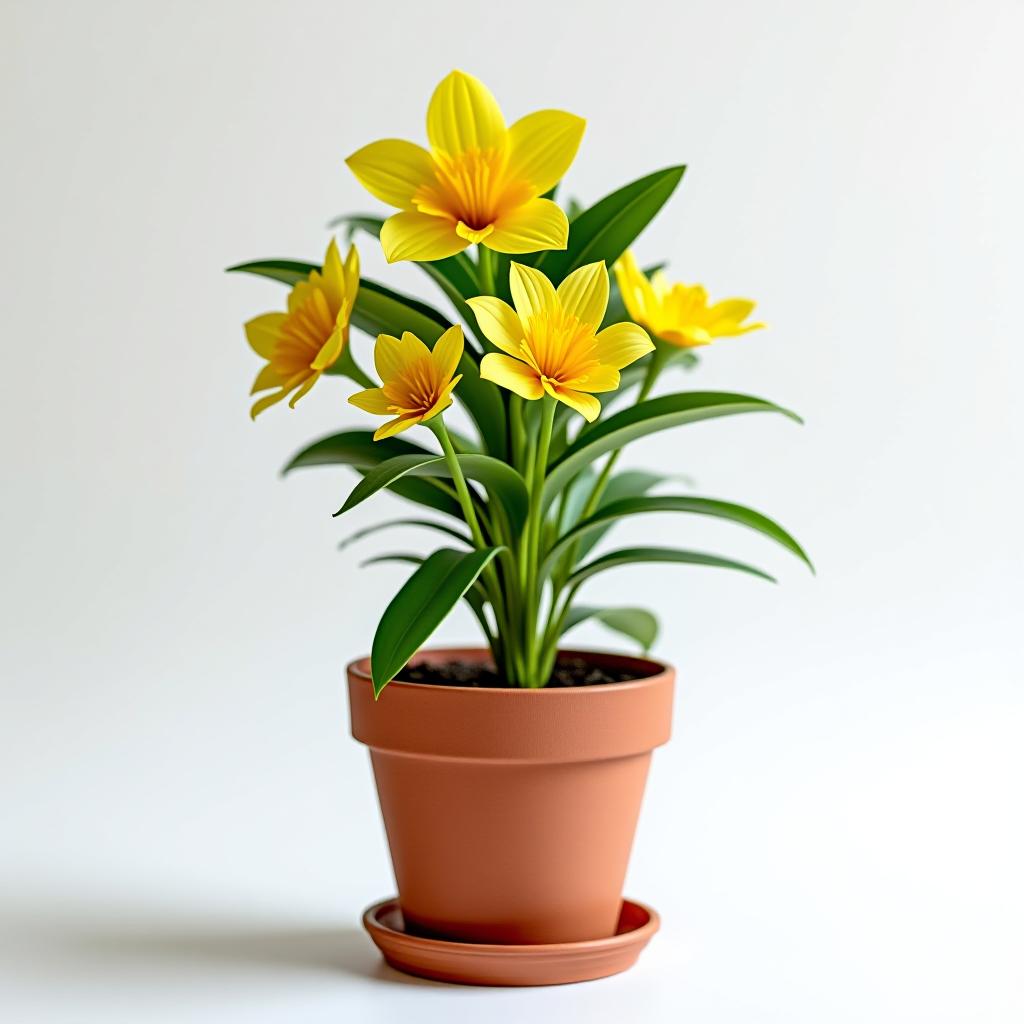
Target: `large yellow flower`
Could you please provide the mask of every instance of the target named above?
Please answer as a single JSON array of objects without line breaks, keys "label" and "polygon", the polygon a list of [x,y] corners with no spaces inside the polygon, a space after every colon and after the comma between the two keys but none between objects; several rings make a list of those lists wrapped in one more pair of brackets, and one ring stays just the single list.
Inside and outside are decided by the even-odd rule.
[{"label": "large yellow flower", "polygon": [[343,265],[335,242],[332,238],[325,255],[322,272],[312,271],[306,279],[296,283],[288,297],[286,313],[267,313],[245,323],[246,336],[254,351],[267,361],[254,382],[251,394],[270,389],[278,390],[259,399],[251,408],[252,418],[293,392],[289,404],[292,408],[311,389],[323,372],[337,361],[348,342],[350,317],[359,287],[359,258],[355,246],[350,247]]},{"label": "large yellow flower", "polygon": [[604,262],[589,264],[573,272],[555,289],[547,277],[535,269],[512,262],[510,274],[510,287],[515,309],[496,297],[485,296],[468,300],[486,337],[506,354],[490,353],[481,360],[480,375],[531,401],[549,394],[593,422],[602,407],[593,394],[615,390],[620,382],[619,370],[655,348],[645,330],[633,323],[619,323],[598,331],[608,305],[609,279]]},{"label": "large yellow flower", "polygon": [[384,386],[362,391],[350,397],[350,403],[372,414],[396,416],[375,431],[374,441],[399,433],[418,423],[428,421],[452,404],[452,392],[463,375],[453,376],[463,353],[464,342],[461,326],[455,325],[443,333],[431,351],[418,337],[406,331],[400,339],[384,334],[378,336],[374,354],[375,366]]},{"label": "large yellow flower", "polygon": [[402,211],[385,221],[380,238],[388,263],[401,260],[430,261],[448,257],[477,242],[504,254],[566,248],[569,228],[565,214],[554,202],[540,197],[560,180],[576,155],[586,121],[562,110],[542,110],[524,117],[508,128],[493,94],[473,76],[454,70],[437,86],[429,105],[426,122],[430,151],[408,141],[390,139],[372,143],[350,156],[346,163],[371,194]]},{"label": "large yellow flower", "polygon": [[743,324],[744,320],[751,314],[756,305],[753,301],[737,298],[723,300],[709,307],[707,293],[703,286],[669,282],[659,270],[649,280],[639,268],[631,252],[627,251],[615,265],[616,278],[623,300],[632,319],[648,328],[655,336],[673,345],[685,348],[709,345],[715,338],[740,335],[765,327],[763,323]]}]

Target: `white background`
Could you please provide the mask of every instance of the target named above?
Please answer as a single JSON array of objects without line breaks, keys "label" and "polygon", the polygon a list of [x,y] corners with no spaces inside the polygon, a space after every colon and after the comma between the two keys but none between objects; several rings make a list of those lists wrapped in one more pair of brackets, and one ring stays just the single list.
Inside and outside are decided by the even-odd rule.
[{"label": "white background", "polygon": [[[1017,2],[538,3],[3,2],[0,62],[3,156],[3,504],[0,882],[5,939],[0,1011],[11,1022],[304,1022],[359,1020],[616,1020],[729,1022],[1015,1022],[1024,1015],[1022,736],[1021,232],[1024,222],[1020,49],[1024,10]],[[348,737],[341,668],[368,648],[376,620],[405,570],[357,566],[378,544],[336,553],[342,535],[400,507],[392,498],[332,521],[352,480],[342,469],[275,475],[295,448],[342,425],[365,424],[339,381],[324,381],[294,412],[280,406],[251,424],[246,393],[259,364],[244,344],[240,323],[283,302],[279,285],[221,273],[227,264],[256,257],[320,258],[332,214],[379,208],[343,167],[344,155],[383,135],[421,140],[429,91],[452,66],[481,75],[510,118],[553,105],[588,117],[587,137],[564,188],[587,201],[670,162],[691,165],[678,194],[636,246],[642,263],[668,256],[677,276],[705,282],[715,296],[752,295],[772,330],[717,344],[684,386],[753,392],[801,411],[806,427],[763,416],[699,425],[634,446],[626,461],[694,475],[701,493],[743,501],[779,517],[814,554],[818,578],[743,531],[660,516],[622,529],[619,538],[703,546],[778,570],[779,587],[715,571],[635,568],[593,583],[589,598],[651,604],[665,623],[658,654],[680,668],[674,742],[657,753],[626,891],[660,909],[665,927],[629,975],[568,989],[490,992],[414,982],[382,966],[357,924],[360,908],[394,889],[365,752]],[[433,299],[415,267],[391,268],[364,242],[366,272]],[[443,625],[441,640],[474,638],[461,610]],[[392,534],[383,545],[407,549],[425,538]],[[578,642],[616,646],[595,628]]]}]

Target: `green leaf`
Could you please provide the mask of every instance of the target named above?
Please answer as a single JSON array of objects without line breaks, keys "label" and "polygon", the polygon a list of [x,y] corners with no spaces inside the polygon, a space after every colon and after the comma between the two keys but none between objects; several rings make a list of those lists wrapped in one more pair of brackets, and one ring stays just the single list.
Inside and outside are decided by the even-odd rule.
[{"label": "green leaf", "polygon": [[275,280],[289,285],[293,285],[308,276],[311,271],[321,269],[319,265],[306,262],[284,259],[266,259],[239,264],[226,268],[226,273],[247,273]]},{"label": "green leaf", "polygon": [[375,238],[379,238],[380,231],[383,224],[383,218],[370,214],[348,214],[337,216],[327,223],[328,231],[341,227],[347,228],[347,240],[351,242],[356,233],[361,230]]},{"label": "green leaf", "polygon": [[339,550],[343,550],[358,541],[384,530],[401,527],[417,527],[434,530],[445,534],[471,547],[473,542],[468,536],[444,523],[432,520],[409,518],[401,518],[376,523],[356,531],[340,542],[338,546]]},{"label": "green leaf", "polygon": [[[389,459],[400,456],[418,455],[433,459],[439,456],[419,446],[400,438],[386,438],[375,442],[371,430],[351,430],[325,437],[297,453],[281,471],[284,475],[295,469],[323,465],[347,465],[363,473]],[[405,499],[461,519],[462,512],[457,500],[431,480],[398,479],[389,487],[394,493]]]},{"label": "green leaf", "polygon": [[563,634],[587,620],[597,620],[610,629],[637,642],[645,654],[649,651],[656,641],[659,631],[658,619],[646,609],[630,607],[620,607],[606,608],[576,605],[571,608],[562,628]]},{"label": "green leaf", "polygon": [[[458,455],[458,462],[465,476],[484,484],[491,499],[499,503],[507,514],[513,530],[520,531],[525,522],[529,506],[529,498],[525,483],[520,474],[508,464],[488,456],[476,455]],[[373,468],[354,488],[336,515],[340,515],[361,503],[384,487],[390,487],[406,476],[450,478],[451,474],[446,460],[440,456],[411,454],[398,456]]]},{"label": "green leaf", "polygon": [[435,453],[402,438],[392,437],[374,441],[372,430],[348,430],[321,438],[312,444],[296,453],[281,472],[285,474],[295,469],[319,465],[347,465],[359,468],[369,468],[398,455],[417,454],[426,454],[436,457]]},{"label": "green leaf", "polygon": [[615,550],[597,558],[576,570],[567,581],[569,586],[576,586],[595,575],[619,566],[649,563],[680,563],[732,569],[753,575],[771,582],[776,582],[774,577],[748,564],[704,553],[671,548],[653,547],[636,547]]},{"label": "green leaf", "polygon": [[[631,497],[638,497],[645,494],[667,478],[663,476],[643,470],[629,470],[617,474],[611,478],[598,504],[598,509],[612,502]],[[602,525],[597,523],[592,530],[578,536],[579,542],[575,555],[575,562],[581,562],[615,525],[615,519],[609,519]]]},{"label": "green leaf", "polygon": [[774,541],[798,557],[814,572],[813,565],[803,549],[794,538],[777,523],[763,514],[742,505],[708,498],[685,496],[639,496],[619,499],[600,506],[594,514],[563,535],[548,553],[548,559],[554,559],[559,551],[577,540],[631,515],[661,512],[681,512],[709,516],[745,526]]},{"label": "green leaf", "polygon": [[685,166],[675,166],[648,175],[612,193],[572,220],[567,250],[546,250],[534,264],[557,285],[570,273],[583,265],[603,260],[610,268],[659,211],[675,189],[685,172]]},{"label": "green leaf", "polygon": [[482,550],[462,552],[451,549],[440,549],[428,557],[403,586],[384,612],[375,634],[371,651],[371,668],[375,697],[379,697],[382,690],[402,669],[471,587],[485,567],[501,549],[496,546]]},{"label": "green leaf", "polygon": [[618,449],[638,438],[676,426],[724,416],[750,412],[777,412],[801,423],[796,414],[765,400],[746,395],[716,392],[691,392],[663,396],[632,406],[596,423],[573,442],[551,467],[545,484],[544,501],[548,503],[583,469],[604,453]]}]

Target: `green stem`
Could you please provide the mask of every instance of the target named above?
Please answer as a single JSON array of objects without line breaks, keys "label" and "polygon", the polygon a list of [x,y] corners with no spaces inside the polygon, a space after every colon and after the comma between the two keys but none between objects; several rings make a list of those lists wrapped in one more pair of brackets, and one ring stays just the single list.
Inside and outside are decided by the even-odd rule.
[{"label": "green stem", "polygon": [[526,599],[527,652],[526,665],[528,673],[526,685],[534,687],[542,686],[545,680],[539,677],[542,638],[539,634],[539,616],[543,585],[539,572],[539,553],[544,514],[544,509],[542,500],[556,404],[553,399],[546,397],[542,400],[540,436],[533,461],[530,483],[530,508],[527,521],[526,542],[527,546]]},{"label": "green stem", "polygon": [[478,255],[478,285],[483,295],[493,296],[495,292],[495,271],[494,258],[491,250],[482,245],[477,245]]},{"label": "green stem", "polygon": [[[478,549],[485,549],[488,545],[481,530],[474,506],[474,502],[450,437],[443,422],[443,418],[439,415],[425,424],[433,431],[440,444],[454,482],[457,496],[473,540]],[[500,583],[494,566],[491,564],[484,568],[483,577],[485,588],[499,626],[508,620]],[[496,660],[500,657],[500,651],[492,647]]]},{"label": "green stem", "polygon": [[451,439],[443,422],[441,415],[435,417],[426,424],[433,432],[439,441],[454,483],[457,497],[470,530],[471,535],[478,548],[482,549],[488,546],[484,538],[477,518],[473,500]]}]

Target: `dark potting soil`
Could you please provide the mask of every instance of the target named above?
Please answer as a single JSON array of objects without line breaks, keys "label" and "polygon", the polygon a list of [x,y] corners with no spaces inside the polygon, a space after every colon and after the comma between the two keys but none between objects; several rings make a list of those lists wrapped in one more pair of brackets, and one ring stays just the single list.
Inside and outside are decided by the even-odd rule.
[{"label": "dark potting soil", "polygon": [[[397,679],[404,682],[423,683],[436,685],[485,688],[510,688],[503,676],[499,675],[492,666],[475,662],[455,660],[451,661],[408,666],[399,673]],[[645,676],[636,672],[609,666],[599,666],[577,656],[558,660],[546,688],[559,688],[598,685],[631,681]]]}]

